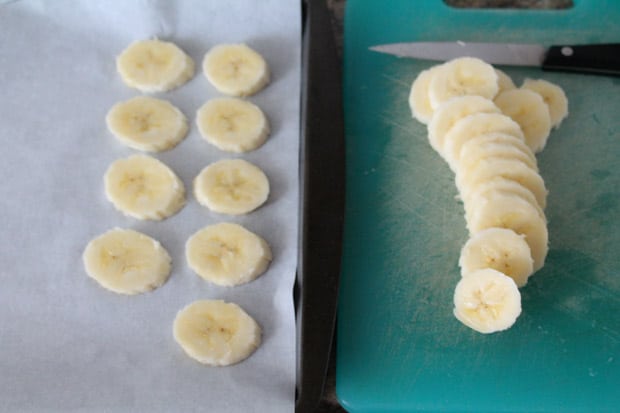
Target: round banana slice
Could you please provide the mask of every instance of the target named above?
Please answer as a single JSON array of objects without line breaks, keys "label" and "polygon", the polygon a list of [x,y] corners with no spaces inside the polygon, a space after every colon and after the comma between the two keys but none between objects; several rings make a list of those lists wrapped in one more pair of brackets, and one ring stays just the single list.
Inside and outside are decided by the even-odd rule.
[{"label": "round banana slice", "polygon": [[234,286],[250,282],[258,277],[266,271],[272,259],[272,252],[267,242],[254,233],[237,224],[229,223],[220,223],[203,228],[190,237],[186,244],[186,256],[189,267],[204,279],[221,286]]},{"label": "round banana slice", "polygon": [[137,41],[131,44],[117,57],[116,62],[117,69],[124,83],[128,86],[139,90],[144,93],[164,92],[171,90],[184,84],[194,76],[195,68],[194,62],[186,53],[173,43],[155,39]]},{"label": "round banana slice", "polygon": [[251,151],[261,146],[267,138],[270,132],[270,127],[266,117],[261,109],[250,102],[235,98],[216,98],[207,102],[198,110],[196,121],[200,133],[205,140],[221,150],[238,153]]},{"label": "round banana slice", "polygon": [[487,334],[505,330],[509,328],[514,324],[521,313],[521,295],[513,279],[500,272],[493,269],[488,268],[475,271],[458,281],[454,294],[454,316],[465,325],[481,333]]},{"label": "round banana slice", "polygon": [[460,57],[444,63],[432,78],[429,84],[429,97],[431,107],[435,110],[444,102],[456,96],[472,95],[476,95],[491,99],[495,97],[498,91],[498,77],[493,67],[489,64],[477,58],[469,57]]},{"label": "round banana slice", "polygon": [[498,107],[490,100],[480,96],[469,95],[467,96],[461,96],[453,98],[443,103],[436,109],[428,126],[428,137],[431,145],[442,157],[444,139],[446,134],[454,125],[459,120],[467,116],[477,113],[501,113]]},{"label": "round banana slice", "polygon": [[503,113],[517,122],[522,129],[526,144],[536,153],[542,151],[544,148],[551,129],[551,121],[549,109],[539,94],[530,90],[524,89],[505,90],[494,99],[495,104],[500,108]]},{"label": "round banana slice", "polygon": [[490,192],[488,199],[484,202],[474,206],[467,225],[471,235],[488,228],[506,228],[511,229],[518,234],[524,235],[529,246],[534,263],[534,272],[543,267],[548,250],[548,232],[545,219],[541,217],[538,211],[531,203],[517,195],[498,192]]},{"label": "round banana slice", "polygon": [[126,215],[139,219],[160,220],[173,215],[185,205],[185,191],[183,183],[171,169],[157,159],[144,155],[133,155],[127,158],[117,160],[109,166],[104,176],[105,195],[115,208]]},{"label": "round banana slice", "polygon": [[498,94],[502,92],[502,91],[516,89],[516,86],[511,78],[503,71],[499,69],[495,68],[495,71],[498,77],[498,88],[499,86]]},{"label": "round banana slice", "polygon": [[167,101],[146,96],[139,96],[116,104],[110,109],[106,117],[107,126],[110,131],[120,142],[133,149],[150,152],[158,152],[170,149],[177,145],[186,135],[188,131],[187,119],[180,110]]},{"label": "round banana slice", "polygon": [[90,241],[83,252],[83,261],[87,274],[105,288],[116,293],[131,295],[150,291],[162,285],[168,279],[171,269],[171,257],[158,241],[142,233],[132,230],[115,228]]},{"label": "round banana slice", "polygon": [[243,361],[252,354],[261,344],[261,329],[254,319],[235,303],[227,303],[221,300],[199,300],[188,305],[177,313],[173,326],[173,335],[175,340],[181,347],[187,355],[201,363],[212,366],[227,366]]},{"label": "round banana slice", "polygon": [[203,60],[203,70],[205,75],[209,81],[216,89],[222,93],[233,96],[249,96],[254,94],[263,89],[270,82],[270,73],[269,68],[264,58],[258,53],[244,44],[222,44],[214,47],[208,51]]},{"label": "round banana slice", "polygon": [[525,163],[537,172],[538,170],[537,159],[529,147],[520,139],[508,134],[500,133],[491,133],[471,138],[461,146],[458,169],[472,169],[479,160],[489,158],[495,158],[516,159]]},{"label": "round banana slice", "polygon": [[439,65],[430,68],[419,73],[412,84],[408,100],[412,115],[416,119],[421,123],[428,124],[431,120],[434,111],[430,103],[428,90],[431,79],[440,67]]},{"label": "round banana slice", "polygon": [[199,203],[213,211],[219,213],[234,215],[246,214],[256,209],[265,203],[268,197],[270,189],[268,178],[260,168],[242,159],[224,159],[211,164],[202,170],[194,180],[194,194]]},{"label": "round banana slice", "polygon": [[534,91],[540,95],[547,106],[549,110],[551,125],[555,128],[559,127],[561,123],[568,115],[568,100],[562,88],[548,81],[540,79],[536,80],[530,79],[526,79],[521,88]]},{"label": "round banana slice", "polygon": [[509,117],[500,113],[478,113],[466,116],[457,121],[444,136],[443,153],[445,158],[452,170],[456,172],[458,165],[462,145],[467,141],[478,136],[491,133],[505,133],[523,139],[523,133],[518,124]]},{"label": "round banana slice", "polygon": [[543,179],[540,174],[526,164],[516,159],[490,158],[479,160],[472,169],[459,168],[456,175],[455,182],[462,199],[466,199],[470,193],[475,190],[477,186],[496,177],[501,177],[513,180],[524,186],[533,193],[539,206],[544,210],[546,206],[546,200],[548,192]]},{"label": "round banana slice", "polygon": [[518,287],[524,286],[527,282],[528,277],[533,274],[533,262],[530,249],[523,235],[517,234],[513,230],[501,228],[488,228],[477,233],[468,240],[461,250],[459,261],[462,276],[466,276],[480,269],[489,268],[495,269],[512,278]]}]

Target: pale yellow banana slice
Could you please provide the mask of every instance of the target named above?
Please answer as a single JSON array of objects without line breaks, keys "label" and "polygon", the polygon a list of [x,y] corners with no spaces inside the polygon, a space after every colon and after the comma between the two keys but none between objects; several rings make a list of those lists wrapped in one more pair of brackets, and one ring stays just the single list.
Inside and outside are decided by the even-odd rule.
[{"label": "pale yellow banana slice", "polygon": [[264,143],[270,132],[270,127],[267,119],[262,110],[253,103],[236,98],[218,98],[207,101],[198,111],[196,121],[200,133],[205,140],[220,149],[226,151],[239,153],[254,150]]},{"label": "pale yellow banana slice", "polygon": [[120,142],[133,149],[150,152],[157,152],[170,149],[177,145],[186,135],[188,131],[187,119],[180,110],[167,101],[146,96],[138,96],[123,102],[119,102],[110,109],[106,117],[106,122],[109,130]]},{"label": "pale yellow banana slice", "polygon": [[458,168],[456,175],[455,182],[462,199],[466,199],[470,193],[475,190],[477,186],[496,177],[501,177],[516,181],[531,191],[534,195],[539,206],[543,209],[546,207],[546,200],[548,192],[543,179],[540,174],[526,164],[516,159],[492,158],[486,158],[478,161],[472,169]]},{"label": "pale yellow banana slice", "polygon": [[220,223],[203,228],[190,237],[186,244],[186,257],[189,267],[204,279],[221,286],[234,286],[250,282],[258,277],[266,271],[272,259],[272,252],[267,242],[254,233],[237,224],[229,223]]},{"label": "pale yellow banana slice", "polygon": [[551,130],[551,121],[549,109],[539,94],[527,89],[516,89],[505,91],[497,95],[494,101],[504,114],[508,116],[518,123],[523,132],[526,144],[536,153],[542,151],[545,146]]},{"label": "pale yellow banana slice", "polygon": [[211,164],[201,171],[194,181],[194,194],[200,204],[215,212],[234,215],[246,214],[258,208],[267,200],[270,189],[268,178],[260,168],[242,159],[224,159]]},{"label": "pale yellow banana slice", "polygon": [[115,228],[90,241],[83,252],[83,261],[87,274],[105,288],[116,293],[131,295],[150,291],[162,285],[168,279],[171,268],[171,259],[168,253],[158,241],[142,233],[132,230]]},{"label": "pale yellow banana slice", "polygon": [[117,69],[122,79],[127,86],[137,89],[144,93],[162,92],[171,90],[184,84],[194,76],[195,66],[194,62],[186,53],[173,43],[155,39],[138,41],[129,45],[116,59]]},{"label": "pale yellow banana slice", "polygon": [[534,272],[543,267],[548,250],[548,232],[545,219],[541,217],[538,211],[531,203],[517,195],[498,192],[490,192],[488,197],[485,201],[474,206],[467,225],[471,235],[488,228],[506,228],[511,229],[518,234],[524,235],[529,246],[534,263]]},{"label": "pale yellow banana slice", "polygon": [[258,53],[244,44],[222,44],[214,47],[208,51],[203,60],[203,70],[205,75],[209,81],[216,89],[222,93],[233,96],[247,96],[252,95],[263,89],[270,81],[270,73],[269,68],[264,58]]},{"label": "pale yellow banana slice", "polygon": [[171,169],[159,160],[146,155],[134,155],[127,158],[117,160],[109,166],[104,176],[104,184],[106,197],[118,210],[126,215],[139,219],[160,220],[173,215],[185,205],[185,191],[183,183]]},{"label": "pale yellow banana slice", "polygon": [[499,69],[495,68],[495,71],[498,77],[498,94],[502,92],[502,91],[516,89],[516,86],[511,78],[503,71]]},{"label": "pale yellow banana slice", "polygon": [[227,366],[243,361],[252,354],[261,344],[261,329],[254,319],[235,303],[227,303],[221,300],[199,300],[188,305],[178,312],[173,324],[173,335],[175,340],[181,347],[187,355],[201,363],[212,366]]},{"label": "pale yellow banana slice", "polygon": [[491,333],[506,330],[513,325],[521,313],[521,295],[513,279],[500,272],[493,269],[488,268],[475,271],[458,281],[454,294],[454,316],[465,325],[481,333]]},{"label": "pale yellow banana slice", "polygon": [[507,134],[493,133],[495,139],[490,140],[480,139],[489,135],[481,135],[466,142],[461,147],[458,167],[461,169],[473,169],[480,160],[492,158],[513,159],[518,160],[526,164],[534,170],[538,172],[538,167],[536,157],[526,144],[519,139]]},{"label": "pale yellow banana slice", "polygon": [[548,81],[540,79],[536,80],[530,79],[526,79],[523,84],[522,88],[534,91],[542,97],[549,110],[551,125],[555,128],[559,127],[561,123],[568,115],[568,100],[565,93],[561,87]]},{"label": "pale yellow banana slice", "polygon": [[443,103],[436,109],[428,126],[428,138],[431,145],[440,155],[443,153],[443,144],[446,133],[452,128],[457,121],[467,116],[477,113],[502,113],[492,101],[480,96],[468,95],[466,96],[459,96],[451,99]]},{"label": "pale yellow banana slice", "polygon": [[420,72],[412,84],[408,100],[412,115],[416,119],[421,123],[426,124],[430,122],[434,112],[433,108],[431,107],[428,90],[431,79],[438,70],[440,66],[438,65]]},{"label": "pale yellow banana slice", "polygon": [[533,272],[533,262],[530,249],[523,236],[510,229],[500,228],[488,228],[477,233],[468,240],[461,250],[459,261],[462,276],[466,276],[480,269],[489,268],[495,269],[512,278],[519,288],[526,284],[529,277]]},{"label": "pale yellow banana slice", "polygon": [[429,93],[430,106],[435,110],[444,102],[454,97],[468,95],[476,95],[491,99],[495,97],[498,91],[498,77],[493,67],[489,64],[479,59],[470,57],[460,57],[447,62],[441,65],[430,81],[428,89]]},{"label": "pale yellow banana slice", "polygon": [[507,116],[500,113],[478,113],[466,116],[457,121],[448,132],[444,135],[443,152],[444,158],[448,163],[451,169],[456,172],[458,165],[462,145],[469,140],[478,136],[491,133],[505,133],[519,138],[523,138],[523,133],[517,123]]}]

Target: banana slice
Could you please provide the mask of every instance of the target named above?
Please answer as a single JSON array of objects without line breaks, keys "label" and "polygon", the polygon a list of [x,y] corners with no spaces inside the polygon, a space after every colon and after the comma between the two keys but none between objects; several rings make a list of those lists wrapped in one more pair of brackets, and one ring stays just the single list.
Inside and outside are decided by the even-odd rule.
[{"label": "banana slice", "polygon": [[220,223],[203,228],[190,237],[186,244],[186,257],[190,268],[206,280],[222,286],[234,286],[250,282],[265,272],[272,259],[272,252],[267,242],[259,236],[237,224],[229,223]]},{"label": "banana slice", "polygon": [[521,295],[513,279],[500,272],[493,269],[488,268],[475,271],[458,281],[454,294],[454,316],[465,325],[479,332],[486,334],[505,330],[511,327],[521,313]]},{"label": "banana slice", "polygon": [[468,240],[461,250],[459,261],[462,276],[466,276],[480,269],[489,268],[495,269],[512,278],[518,287],[524,286],[527,282],[528,277],[533,274],[533,262],[530,249],[523,235],[516,234],[513,230],[501,228],[488,228],[477,233]]},{"label": "banana slice", "polygon": [[234,215],[246,214],[260,207],[267,200],[270,189],[269,182],[263,171],[256,166],[242,159],[224,159],[211,164],[202,170],[194,181],[194,194],[200,204],[215,212]]},{"label": "banana slice", "polygon": [[467,222],[467,226],[471,235],[488,228],[508,228],[519,234],[523,235],[530,248],[532,257],[534,261],[534,272],[543,267],[548,250],[548,233],[545,219],[541,217],[538,211],[531,203],[517,195],[498,192],[490,192],[486,201],[474,206],[470,218]]},{"label": "banana slice", "polygon": [[118,160],[111,164],[104,175],[105,195],[115,208],[126,215],[139,219],[161,220],[174,214],[185,205],[185,191],[183,183],[171,169],[157,159],[144,155],[134,155],[127,158]]},{"label": "banana slice", "polygon": [[83,261],[87,274],[105,288],[116,293],[131,295],[150,291],[162,285],[168,279],[171,268],[171,257],[158,241],[142,233],[132,230],[115,228],[90,241],[83,252]]},{"label": "banana slice", "polygon": [[459,162],[458,168],[468,170],[473,168],[480,160],[492,158],[513,159],[518,160],[526,164],[534,170],[538,172],[538,167],[536,157],[525,143],[519,139],[507,134],[495,133],[495,140],[489,140],[479,139],[489,135],[483,135],[471,139],[463,144],[460,151]]},{"label": "banana slice", "polygon": [[446,134],[454,125],[459,120],[467,116],[477,113],[502,113],[495,104],[490,100],[480,96],[469,95],[467,96],[459,96],[451,99],[443,103],[436,109],[428,126],[428,138],[432,147],[441,155],[443,150],[443,142]]},{"label": "banana slice", "polygon": [[455,180],[457,188],[463,200],[467,198],[471,192],[475,190],[477,186],[496,177],[503,177],[517,182],[531,191],[534,195],[539,206],[543,209],[546,207],[546,198],[548,193],[543,179],[540,174],[526,164],[516,159],[490,158],[479,160],[472,169],[468,169],[458,168]]},{"label": "banana slice", "polygon": [[266,117],[259,107],[249,102],[236,98],[217,98],[207,102],[198,110],[196,122],[200,133],[205,140],[222,150],[239,153],[254,150],[264,143],[270,132],[270,127]]},{"label": "banana slice", "polygon": [[116,62],[117,69],[124,83],[128,86],[139,90],[144,93],[164,92],[171,90],[184,84],[194,76],[195,66],[194,62],[186,53],[173,43],[155,39],[138,41],[131,44],[117,57]]},{"label": "banana slice", "polygon": [[505,90],[494,99],[495,104],[501,109],[503,113],[511,118],[520,125],[523,132],[526,144],[536,153],[542,151],[544,148],[551,129],[551,122],[549,109],[540,95],[530,90],[524,89]]},{"label": "banana slice", "polygon": [[495,68],[495,71],[498,77],[498,94],[502,92],[502,91],[516,89],[516,86],[511,78],[503,71],[499,69]]},{"label": "banana slice", "polygon": [[444,135],[443,152],[444,158],[448,163],[452,170],[456,172],[460,156],[462,145],[469,140],[478,136],[491,133],[505,133],[523,139],[523,133],[517,123],[507,116],[500,113],[478,113],[466,116],[457,121],[449,131]]},{"label": "banana slice", "polygon": [[419,74],[413,82],[411,87],[408,101],[413,117],[421,123],[426,124],[430,122],[434,112],[429,99],[429,85],[432,78],[439,69],[439,64],[421,72]]},{"label": "banana slice", "polygon": [[430,106],[435,110],[443,103],[454,97],[468,95],[476,95],[491,99],[495,97],[498,91],[498,77],[493,67],[489,64],[479,59],[470,57],[460,57],[447,62],[440,66],[440,67],[430,81],[428,89],[429,93]]},{"label": "banana slice", "polygon": [[188,131],[187,119],[180,110],[167,101],[146,96],[139,96],[116,104],[110,109],[106,117],[107,126],[110,131],[120,142],[133,149],[150,152],[157,152],[170,149],[177,145],[186,135]]},{"label": "banana slice", "polygon": [[266,86],[270,80],[270,72],[267,64],[263,57],[245,44],[223,44],[213,47],[205,56],[203,62],[203,70],[205,75],[209,81],[216,89],[222,93],[233,96],[247,96],[255,94]]},{"label": "banana slice", "polygon": [[188,305],[177,313],[173,326],[173,335],[175,340],[188,356],[204,364],[214,366],[226,366],[243,361],[253,353],[261,344],[261,329],[254,319],[235,303],[227,303],[221,300],[199,300]]},{"label": "banana slice", "polygon": [[523,89],[531,90],[539,94],[548,107],[550,116],[551,125],[555,128],[559,127],[561,123],[568,115],[568,100],[562,88],[548,81],[540,79],[536,80],[530,79],[526,79],[522,85]]}]

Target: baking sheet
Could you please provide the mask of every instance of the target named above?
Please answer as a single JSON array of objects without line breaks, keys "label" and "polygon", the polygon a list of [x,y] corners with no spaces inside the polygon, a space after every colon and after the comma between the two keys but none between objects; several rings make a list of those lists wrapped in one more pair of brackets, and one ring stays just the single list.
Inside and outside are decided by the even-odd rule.
[{"label": "baking sheet", "polygon": [[[3,150],[0,191],[0,409],[4,411],[209,412],[293,411],[295,384],[295,333],[292,288],[296,269],[298,196],[299,99],[301,11],[299,3],[285,0],[245,1],[134,1],[119,2],[19,1],[0,4],[0,84],[3,96],[0,102],[0,140]],[[161,222],[140,221],[122,216],[105,198],[102,177],[110,162],[137,152],[118,143],[106,129],[104,119],[111,105],[141,93],[125,86],[116,73],[114,59],[131,41],[153,37],[174,41],[197,62],[197,74],[189,83],[171,92],[156,95],[177,105],[190,120],[190,133],[175,149],[154,155],[172,168],[185,183],[189,202],[177,215]],[[263,108],[272,123],[272,135],[264,146],[249,154],[235,155],[220,151],[203,141],[195,126],[195,112],[207,99],[220,96],[199,71],[204,53],[217,43],[245,42],[265,56],[272,70],[272,84],[249,100]],[[194,300],[207,298],[230,300],[245,308],[263,327],[263,343],[256,353],[238,365],[222,368],[205,367],[186,356],[172,338],[172,323],[177,311]],[[154,292],[128,297],[106,291],[85,275],[80,255],[89,240],[115,226],[137,229],[161,241],[174,259],[170,280]],[[203,226],[224,221],[239,223],[263,236],[272,246],[274,259],[268,271],[253,283],[232,288],[217,287],[202,280],[189,269],[184,258],[185,239]],[[246,216],[232,217],[216,214],[199,205],[191,194],[191,181],[204,166],[218,159],[241,157],[261,167],[270,179],[272,190],[267,204]]]}]

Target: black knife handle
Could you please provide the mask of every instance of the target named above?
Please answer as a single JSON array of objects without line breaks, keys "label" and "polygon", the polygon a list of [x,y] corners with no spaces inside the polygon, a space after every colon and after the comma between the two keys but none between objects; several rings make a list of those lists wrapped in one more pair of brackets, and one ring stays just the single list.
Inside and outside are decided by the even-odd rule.
[{"label": "black knife handle", "polygon": [[620,43],[606,44],[553,46],[549,48],[542,65],[543,70],[586,73],[595,74],[603,74],[616,76],[620,76]]}]

